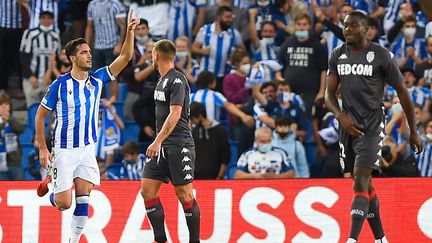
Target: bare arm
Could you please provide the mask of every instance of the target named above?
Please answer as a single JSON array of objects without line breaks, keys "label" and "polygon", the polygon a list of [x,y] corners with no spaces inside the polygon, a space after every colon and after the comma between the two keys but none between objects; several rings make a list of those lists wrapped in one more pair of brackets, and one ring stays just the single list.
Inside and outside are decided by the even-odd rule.
[{"label": "bare arm", "polygon": [[93,46],[93,30],[94,32],[93,21],[91,20],[87,20],[87,24],[85,32],[85,39],[88,44],[88,45]]},{"label": "bare arm", "polygon": [[109,69],[111,72],[112,76],[117,76],[126,66],[132,58],[133,57],[134,49],[134,31],[139,22],[138,18],[134,16],[133,12],[135,11],[131,10],[129,21],[126,34],[126,37],[122,47],[120,55],[109,65]]},{"label": "bare arm", "polygon": [[193,43],[191,49],[193,54],[207,55],[205,56],[209,55],[210,51],[210,46],[206,47],[207,48],[202,48],[202,44],[196,41],[194,42]]},{"label": "bare arm", "polygon": [[48,163],[50,159],[50,154],[47,148],[47,146],[45,140],[45,125],[44,120],[45,122],[45,118],[49,113],[50,111],[45,108],[41,106],[39,106],[39,107],[36,114],[35,121],[35,127],[36,131],[35,138],[37,142],[39,150],[39,159],[41,164],[44,168],[48,168]]},{"label": "bare arm", "polygon": [[171,105],[170,108],[170,112],[165,121],[160,131],[156,137],[155,140],[156,143],[161,143],[171,134],[180,118],[182,111],[182,106],[180,105]]},{"label": "bare arm", "polygon": [[250,127],[254,126],[253,125],[253,117],[250,116],[246,114],[235,105],[232,103],[227,101],[227,102],[224,103],[224,107],[227,111],[236,116],[240,118],[243,122],[244,123]]},{"label": "bare arm", "polygon": [[248,173],[241,170],[236,170],[235,174],[234,175],[234,179],[263,179],[262,174],[258,173]]},{"label": "bare arm", "polygon": [[249,16],[249,29],[251,41],[253,45],[253,46],[256,50],[259,46],[259,42],[258,35],[256,29],[256,24],[255,20],[256,16],[258,13],[258,9],[254,8],[252,8],[248,10]]},{"label": "bare arm", "polygon": [[326,71],[322,71],[320,77],[320,88],[315,100],[319,100],[318,99],[323,97],[325,92],[326,86]]},{"label": "bare arm", "polygon": [[204,21],[204,17],[206,10],[207,9],[203,6],[199,8],[196,19],[196,22],[192,30],[192,34],[195,36],[199,31],[200,27],[203,25]]},{"label": "bare arm", "polygon": [[153,67],[150,65],[147,66],[147,67],[140,71],[134,74],[134,77],[136,81],[140,82],[145,80],[153,71]]},{"label": "bare arm", "polygon": [[338,101],[336,95],[337,90],[339,85],[339,80],[335,73],[330,73],[327,77],[327,81],[325,93],[325,102],[330,111],[334,114],[335,114],[336,118],[340,116],[341,112]]}]

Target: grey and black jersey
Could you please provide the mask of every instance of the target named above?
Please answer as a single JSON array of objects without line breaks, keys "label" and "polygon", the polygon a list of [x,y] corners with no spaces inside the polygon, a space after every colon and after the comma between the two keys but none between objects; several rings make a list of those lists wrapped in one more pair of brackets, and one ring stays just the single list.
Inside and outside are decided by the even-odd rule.
[{"label": "grey and black jersey", "polygon": [[190,108],[189,102],[190,90],[186,77],[180,72],[172,68],[165,76],[160,78],[156,86],[154,93],[156,124],[156,130],[158,134],[160,132],[165,121],[170,112],[170,105],[178,105],[182,106],[182,112],[180,118],[171,134],[163,141],[162,146],[168,147],[189,146],[193,146],[194,144],[190,129],[188,123]]},{"label": "grey and black jersey", "polygon": [[391,53],[383,47],[375,43],[371,42],[369,46],[360,51],[353,51],[348,47],[346,43],[334,49],[329,59],[329,66],[328,73],[335,73],[340,81],[341,90],[343,105],[343,110],[349,114],[359,129],[364,131],[375,130],[376,126],[381,124],[383,113],[383,101],[384,87],[385,81],[391,85],[402,81],[403,77],[396,64]]}]

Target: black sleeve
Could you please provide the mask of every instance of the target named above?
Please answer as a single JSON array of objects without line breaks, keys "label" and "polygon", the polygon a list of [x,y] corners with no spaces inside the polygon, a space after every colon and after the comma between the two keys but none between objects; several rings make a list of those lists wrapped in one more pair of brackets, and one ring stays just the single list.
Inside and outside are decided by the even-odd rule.
[{"label": "black sleeve", "polygon": [[388,30],[387,35],[387,41],[390,43],[392,43],[396,38],[399,34],[401,29],[402,29],[404,22],[401,20],[397,20],[392,27]]},{"label": "black sleeve", "polygon": [[231,154],[230,147],[228,140],[228,136],[227,133],[222,125],[219,125],[219,129],[218,134],[219,135],[218,140],[218,151],[220,151],[220,155],[219,162],[222,164],[228,165],[228,164],[230,161]]},{"label": "black sleeve", "polygon": [[342,28],[341,28],[337,25],[333,23],[327,19],[326,18],[323,22],[324,25],[332,32],[333,32],[336,37],[345,42],[345,39]]},{"label": "black sleeve", "polygon": [[382,54],[378,56],[382,57],[384,75],[387,79],[387,82],[391,85],[395,83],[401,82],[403,79],[403,77],[396,62],[394,58],[394,55],[387,50],[383,48],[382,49],[383,51],[379,53],[383,53]]},{"label": "black sleeve", "polygon": [[174,79],[175,80],[170,80],[170,105],[179,105],[183,106],[184,105],[186,92],[187,86],[187,81],[184,77],[178,76],[172,79]]},{"label": "black sleeve", "polygon": [[33,74],[30,68],[31,59],[32,55],[29,53],[25,53],[21,52],[20,54],[20,58],[22,74],[23,78],[29,79],[28,78]]}]

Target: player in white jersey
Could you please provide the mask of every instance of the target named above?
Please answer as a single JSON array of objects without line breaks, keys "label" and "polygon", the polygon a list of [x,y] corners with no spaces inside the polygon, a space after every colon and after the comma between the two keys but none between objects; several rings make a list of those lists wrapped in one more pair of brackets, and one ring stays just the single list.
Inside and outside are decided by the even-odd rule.
[{"label": "player in white jersey", "polygon": [[[89,46],[83,38],[70,41],[65,48],[67,57],[72,64],[72,71],[63,75],[53,82],[42,101],[36,115],[36,136],[39,146],[39,156],[41,165],[45,168],[52,163],[49,175],[38,185],[38,196],[44,196],[48,191],[47,183],[53,182],[53,192],[50,197],[51,204],[61,211],[70,208],[72,201],[72,187],[75,183],[76,207],[72,217],[72,233],[69,242],[73,243],[78,242],[88,217],[89,196],[92,189],[100,183],[99,169],[95,157],[94,144],[97,140],[97,127],[100,98],[103,85],[112,80],[119,74],[132,58],[134,49],[134,30],[139,22],[131,10],[126,37],[120,55],[108,66],[103,67],[95,72],[91,72],[92,64],[92,54]],[[45,142],[44,121],[50,111],[55,111],[56,121],[53,138],[53,154],[49,153]]]}]

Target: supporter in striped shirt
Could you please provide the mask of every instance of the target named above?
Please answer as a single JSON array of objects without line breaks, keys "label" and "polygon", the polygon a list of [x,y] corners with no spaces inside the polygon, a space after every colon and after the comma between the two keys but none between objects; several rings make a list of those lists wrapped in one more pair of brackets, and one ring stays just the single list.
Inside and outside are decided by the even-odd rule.
[{"label": "supporter in striped shirt", "polygon": [[32,104],[40,102],[40,101],[47,89],[47,87],[43,81],[44,76],[49,67],[51,55],[60,53],[61,44],[60,43],[60,37],[59,33],[53,30],[53,13],[44,10],[39,18],[40,24],[37,28],[31,29],[27,29],[24,33],[21,43],[21,58],[23,82],[23,88],[26,98],[27,107],[31,106]]},{"label": "supporter in striped shirt", "polygon": [[[72,201],[72,187],[75,183],[76,207],[72,217],[72,234],[68,242],[78,243],[82,232],[88,218],[89,195],[93,187],[100,185],[100,177],[98,165],[95,156],[94,145],[97,141],[98,114],[102,88],[106,84],[119,74],[132,58],[134,49],[134,31],[140,20],[135,17],[131,11],[125,39],[120,55],[108,66],[103,67],[94,72],[89,70],[93,67],[91,49],[83,38],[73,40],[66,44],[66,55],[72,64],[71,72],[63,75],[51,84],[36,114],[36,137],[39,147],[39,156],[42,167],[46,168],[50,165],[48,176],[39,184],[37,192],[41,197],[48,193],[48,183],[53,183],[53,192],[50,197],[51,204],[61,211],[70,208]],[[56,121],[53,138],[53,154],[49,153],[45,142],[44,123],[45,118],[51,111],[55,112]]]},{"label": "supporter in striped shirt", "polygon": [[109,166],[107,169],[107,175],[108,179],[119,180],[141,180],[141,174],[145,164],[146,156],[140,152],[140,148],[138,143],[131,141],[127,141],[123,146],[122,150],[123,156],[123,160],[121,166],[118,170],[111,170]]},{"label": "supporter in striped shirt", "polygon": [[52,13],[54,21],[52,26],[50,27],[57,32],[59,32],[58,23],[58,4],[59,0],[29,0],[30,5],[29,24],[29,29],[37,28],[39,25],[39,16],[44,12],[48,11]]},{"label": "supporter in striped shirt", "polygon": [[230,71],[227,62],[234,48],[239,48],[245,51],[245,47],[238,31],[232,27],[233,17],[233,10],[229,7],[223,6],[218,9],[216,21],[212,24],[203,26],[200,30],[192,46],[193,53],[203,55],[201,60],[200,69],[205,71],[209,71],[215,74],[218,79],[216,90],[221,91],[222,89],[222,83],[223,77]]},{"label": "supporter in striped shirt", "polygon": [[20,75],[20,61],[19,56],[20,42],[23,34],[21,12],[25,5],[23,1],[11,0],[1,0],[0,3],[0,90],[8,88],[8,78],[13,75]]},{"label": "supporter in striped shirt", "polygon": [[203,71],[198,75],[197,84],[198,90],[194,93],[192,93],[190,101],[191,103],[195,102],[202,103],[205,107],[207,118],[211,120],[221,121],[221,114],[222,108],[225,108],[227,111],[241,119],[247,126],[252,127],[254,122],[253,117],[246,114],[241,110],[234,104],[228,101],[221,93],[217,91],[213,91],[216,85],[216,77],[212,73],[207,71]]},{"label": "supporter in striped shirt", "polygon": [[419,171],[420,171],[420,175],[424,177],[432,177],[432,120],[430,120],[426,123],[425,130],[425,135],[423,138],[423,145],[424,149],[423,150],[420,154],[416,154],[417,163]]},{"label": "supporter in striped shirt", "polygon": [[202,25],[205,11],[205,0],[171,0],[171,1],[168,13],[168,20],[169,24],[168,33],[168,39],[173,41],[181,36],[185,36],[191,38],[196,35],[199,29]]}]

